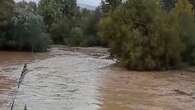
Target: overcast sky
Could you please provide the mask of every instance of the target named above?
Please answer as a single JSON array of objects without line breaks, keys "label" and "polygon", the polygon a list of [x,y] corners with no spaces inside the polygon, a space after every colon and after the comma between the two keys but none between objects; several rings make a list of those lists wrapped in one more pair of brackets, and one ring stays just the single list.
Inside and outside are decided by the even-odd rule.
[{"label": "overcast sky", "polygon": [[[77,0],[78,3],[80,3],[94,6],[98,6],[100,4],[101,0]],[[40,1],[38,0],[25,0],[28,1]],[[23,1],[21,0],[14,0],[17,1]]]}]

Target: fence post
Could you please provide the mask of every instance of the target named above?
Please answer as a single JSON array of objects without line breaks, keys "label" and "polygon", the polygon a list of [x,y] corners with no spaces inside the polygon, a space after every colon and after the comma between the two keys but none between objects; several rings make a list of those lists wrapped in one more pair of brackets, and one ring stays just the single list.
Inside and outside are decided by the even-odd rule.
[{"label": "fence post", "polygon": [[[14,110],[14,107],[16,99],[17,93],[20,87],[20,85],[22,82],[25,76],[28,71],[27,66],[27,64],[24,64],[24,66],[19,79],[18,78],[17,86],[18,86],[16,90],[15,95],[12,101],[11,105],[11,109],[9,110]],[[27,110],[27,106],[25,104],[24,110]]]}]

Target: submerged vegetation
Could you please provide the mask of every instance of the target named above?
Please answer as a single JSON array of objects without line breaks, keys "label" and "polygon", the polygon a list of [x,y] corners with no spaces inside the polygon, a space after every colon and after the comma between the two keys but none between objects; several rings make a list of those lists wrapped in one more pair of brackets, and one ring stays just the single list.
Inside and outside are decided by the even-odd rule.
[{"label": "submerged vegetation", "polygon": [[77,5],[76,0],[40,0],[39,4],[32,2],[26,2],[24,1],[15,3],[13,0],[0,0],[0,48],[3,49],[37,51],[47,51],[49,44],[61,44],[71,46],[107,46],[111,48],[111,55],[119,61],[123,65],[130,69],[142,70],[165,69],[176,68],[185,65],[195,65],[195,25],[194,8],[195,4],[194,0],[129,0],[125,1],[119,0],[103,0],[100,6],[93,10],[81,8]]}]

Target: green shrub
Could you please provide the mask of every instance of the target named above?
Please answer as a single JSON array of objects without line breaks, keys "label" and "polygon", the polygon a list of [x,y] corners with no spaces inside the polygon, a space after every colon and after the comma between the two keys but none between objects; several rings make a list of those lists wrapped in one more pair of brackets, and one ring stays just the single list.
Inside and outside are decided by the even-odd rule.
[{"label": "green shrub", "polygon": [[195,55],[194,57],[195,49],[195,30],[194,32],[195,26],[195,20],[193,14],[194,10],[192,10],[193,6],[188,0],[179,0],[177,4],[176,3],[176,7],[173,11],[173,12],[179,20],[180,30],[180,35],[183,40],[183,41],[185,45],[185,51],[183,53],[183,61],[186,63],[191,64],[195,64]]},{"label": "green shrub", "polygon": [[111,48],[111,53],[115,58],[119,60],[121,64],[125,65],[128,69],[144,70],[159,69],[166,69],[170,68],[175,67],[181,62],[181,53],[183,52],[184,46],[179,33],[179,28],[178,21],[177,17],[171,14],[163,12],[160,8],[158,1],[154,0],[129,0],[124,3],[112,12],[100,22],[100,33],[103,37],[109,44]]},{"label": "green shrub", "polygon": [[10,19],[13,15],[14,9],[13,11],[14,7],[14,1],[12,0],[0,0],[0,35],[2,30],[4,31],[6,26],[7,26],[8,22],[9,24]]},{"label": "green shrub", "polygon": [[49,40],[48,34],[45,33],[44,25],[42,17],[38,15],[36,15],[32,13],[19,13],[19,14],[12,18],[12,20],[9,32],[7,32],[6,37],[5,35],[3,39],[2,37],[1,48],[6,49],[20,50],[33,51],[47,51]]},{"label": "green shrub", "polygon": [[79,21],[81,22],[78,23],[79,25],[83,31],[83,37],[82,46],[100,46],[101,44],[101,40],[97,33],[98,33],[98,24],[101,18],[101,13],[102,15],[100,8],[97,8],[95,11],[91,11],[84,9],[80,12],[81,14],[81,18],[79,18]]},{"label": "green shrub", "polygon": [[14,1],[12,0],[0,0],[0,48],[3,44],[1,43],[3,42],[6,35],[6,33],[8,29],[8,25],[10,21],[10,19],[13,15],[14,9]]},{"label": "green shrub", "polygon": [[58,44],[65,44],[65,40],[69,38],[70,36],[71,31],[72,27],[70,24],[70,21],[66,18],[64,18],[60,20],[56,23],[52,24],[51,28],[50,29],[51,38],[53,41],[53,43]]},{"label": "green shrub", "polygon": [[99,13],[100,13],[98,9],[95,11],[90,11],[85,9],[78,11],[78,15],[72,18],[63,17],[62,19],[57,22],[52,24],[51,28],[50,29],[51,37],[54,43],[57,44],[62,44],[70,46],[96,46],[101,44],[100,41],[100,37],[97,35],[98,29],[97,25],[99,21],[100,17]]},{"label": "green shrub", "polygon": [[76,27],[72,29],[70,35],[71,36],[67,39],[65,39],[66,44],[70,46],[81,46],[83,42],[83,35],[84,37],[83,30],[81,28],[77,27]]}]

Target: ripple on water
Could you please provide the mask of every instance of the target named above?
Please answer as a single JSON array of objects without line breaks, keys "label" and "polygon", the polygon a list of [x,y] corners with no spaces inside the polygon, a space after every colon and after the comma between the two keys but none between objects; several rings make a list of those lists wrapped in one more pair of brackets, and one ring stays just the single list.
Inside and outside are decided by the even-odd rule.
[{"label": "ripple on water", "polygon": [[[98,69],[103,68],[113,63],[113,61],[103,59],[99,59],[91,57],[80,57],[84,54],[78,55],[78,54],[74,56],[64,55],[57,56],[39,61],[28,65],[30,71],[25,77],[23,84],[20,89],[17,99],[15,110],[19,110],[23,109],[25,104],[27,104],[30,110],[97,110],[101,104],[99,100],[100,92],[99,94],[98,87],[99,83],[97,78],[100,78],[103,70]],[[18,71],[20,70],[15,70]]]},{"label": "ripple on water", "polygon": [[[195,74],[187,72],[176,71],[160,72],[141,72],[129,71],[120,68],[110,67],[114,62],[108,59],[97,58],[100,56],[89,56],[94,48],[93,48],[85,55],[78,52],[60,50],[56,48],[55,52],[49,54],[53,54],[53,56],[40,61],[32,63],[28,65],[29,72],[26,76],[24,81],[17,96],[16,106],[15,110],[20,110],[24,109],[24,105],[27,104],[29,110],[194,110],[195,106]],[[3,70],[6,74],[17,78],[23,67],[19,65],[13,67],[14,69]],[[10,82],[3,76],[0,80],[0,88],[4,87],[5,90],[10,90],[8,84],[2,82]],[[0,90],[0,104],[5,101],[8,95],[4,94],[2,95]],[[0,110],[8,110],[1,106],[0,105]]]}]

